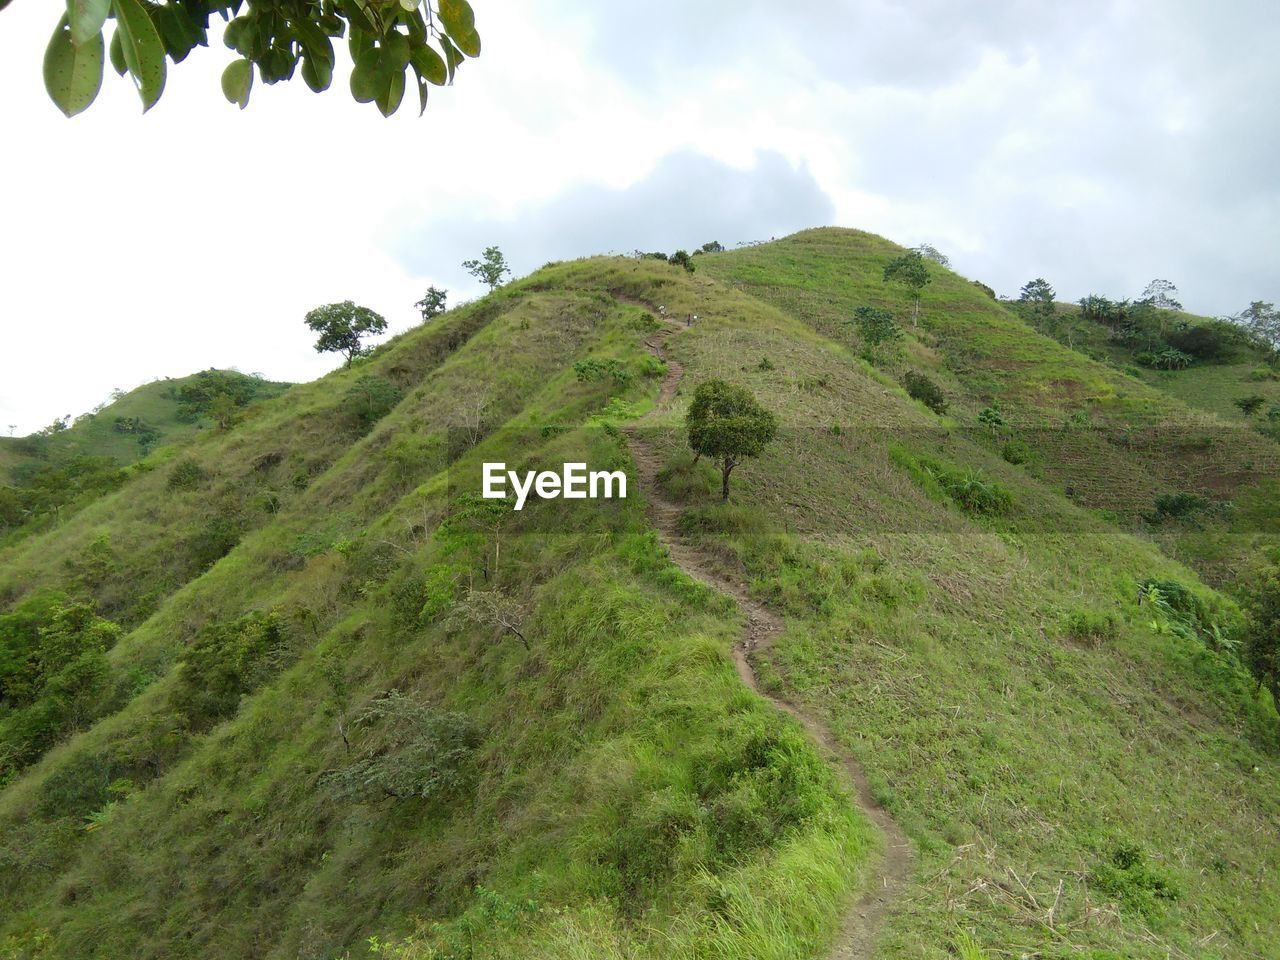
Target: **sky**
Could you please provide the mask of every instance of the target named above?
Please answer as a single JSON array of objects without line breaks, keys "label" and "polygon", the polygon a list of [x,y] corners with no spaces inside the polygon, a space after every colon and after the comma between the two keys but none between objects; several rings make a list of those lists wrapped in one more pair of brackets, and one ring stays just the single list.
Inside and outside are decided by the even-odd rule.
[{"label": "sky", "polygon": [[1280,6],[1272,0],[1072,0],[972,0],[795,0],[785,5],[754,0],[585,4],[568,0],[472,0],[484,49],[449,88],[434,88],[425,117],[408,105],[391,120],[350,99],[341,67],[329,92],[315,96],[300,81],[256,88],[243,113],[222,100],[217,77],[233,55],[216,40],[170,71],[165,96],[145,117],[131,85],[109,71],[97,103],[77,118],[66,120],[43,93],[41,63],[58,4],[17,2],[0,13],[0,128],[6,132],[0,204],[0,432],[22,435],[149,380],[217,366],[288,380],[311,380],[337,365],[338,357],[316,354],[302,316],[318,304],[350,298],[383,313],[396,333],[419,320],[412,305],[430,283],[449,288],[452,302],[481,293],[460,263],[498,242],[519,275],[568,256],[763,240],[820,224],[863,228],[908,246],[929,242],[950,256],[954,269],[1011,296],[1031,277],[1046,276],[1066,301],[1086,295],[1135,296],[1154,277],[1173,280],[1188,310],[1211,315],[1234,314],[1254,300],[1280,301],[1280,112],[1273,103],[1280,81]]}]

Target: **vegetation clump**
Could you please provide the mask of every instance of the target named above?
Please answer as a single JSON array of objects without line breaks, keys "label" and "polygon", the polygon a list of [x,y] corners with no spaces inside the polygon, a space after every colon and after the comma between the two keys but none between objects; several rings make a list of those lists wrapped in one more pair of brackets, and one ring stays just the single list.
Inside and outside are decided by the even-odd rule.
[{"label": "vegetation clump", "polygon": [[1149,919],[1158,915],[1164,902],[1177,900],[1181,895],[1179,888],[1164,872],[1153,866],[1144,850],[1136,844],[1125,842],[1117,845],[1106,858],[1095,865],[1089,876],[1090,883],[1103,893],[1115,899],[1124,907],[1134,911]]},{"label": "vegetation clump", "polygon": [[463,713],[435,710],[395,689],[376,699],[350,724],[350,732],[339,720],[339,732],[350,751],[352,737],[359,737],[360,747],[344,765],[323,775],[320,782],[334,791],[338,798],[350,802],[367,803],[390,798],[397,800],[415,799],[432,803],[442,803],[469,790],[474,776],[473,757],[482,738],[474,722]]},{"label": "vegetation clump", "polygon": [[93,604],[76,601],[59,591],[42,591],[29,597],[0,616],[0,787],[69,733],[98,717],[105,708],[111,692],[110,675],[106,654],[122,636],[121,627],[97,615]]},{"label": "vegetation clump", "polygon": [[910,370],[905,376],[903,382],[909,396],[922,403],[935,413],[941,416],[947,412],[949,404],[940,386],[926,375]]},{"label": "vegetation clump", "polygon": [[341,399],[341,409],[358,433],[366,433],[401,401],[403,393],[395,384],[384,378],[373,374],[362,374],[347,390]]},{"label": "vegetation clump", "polygon": [[864,357],[873,362],[878,358],[882,347],[902,339],[904,334],[888,311],[870,306],[861,306],[855,309],[853,320],[858,332]]}]

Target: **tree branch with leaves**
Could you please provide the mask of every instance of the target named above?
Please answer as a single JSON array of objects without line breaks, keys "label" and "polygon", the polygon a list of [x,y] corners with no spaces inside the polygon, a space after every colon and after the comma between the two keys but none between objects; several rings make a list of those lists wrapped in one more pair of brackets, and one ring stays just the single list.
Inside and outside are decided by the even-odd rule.
[{"label": "tree branch with leaves", "polygon": [[[130,75],[146,112],[159,101],[165,87],[169,63],[180,64],[198,46],[207,46],[211,20],[218,15],[226,22],[222,42],[239,55],[223,71],[221,83],[225,98],[244,109],[256,77],[268,85],[292,79],[298,71],[309,88],[318,93],[330,87],[336,62],[334,40],[347,39],[353,64],[349,85],[354,100],[374,103],[385,117],[397,111],[408,87],[417,88],[421,112],[426,110],[429,85],[448,85],[465,58],[479,56],[481,44],[468,0],[169,0],[163,4],[140,0],[66,0],[66,10],[54,31],[44,58],[44,78],[49,97],[69,117],[88,109],[100,91],[107,59],[120,76]],[[109,42],[105,39],[108,23],[113,24]]]}]

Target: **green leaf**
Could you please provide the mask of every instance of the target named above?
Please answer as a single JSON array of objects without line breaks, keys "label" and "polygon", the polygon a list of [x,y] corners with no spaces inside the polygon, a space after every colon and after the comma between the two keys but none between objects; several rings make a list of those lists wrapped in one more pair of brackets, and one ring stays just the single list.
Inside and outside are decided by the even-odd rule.
[{"label": "green leaf", "polygon": [[395,113],[402,101],[405,91],[406,84],[404,70],[391,73],[389,83],[382,90],[376,99],[376,104],[384,117],[388,117]]},{"label": "green leaf", "polygon": [[422,76],[419,70],[414,65],[415,80],[414,82],[417,88],[420,102],[420,117],[424,114],[427,107],[428,99],[428,86],[427,82]]},{"label": "green leaf", "polygon": [[158,26],[168,54],[175,63],[182,61],[195,46],[207,43],[207,35],[203,25],[194,18],[194,14],[189,14],[187,8],[168,3],[157,10]]},{"label": "green leaf", "polygon": [[464,58],[461,53],[451,41],[448,36],[441,36],[439,40],[441,47],[444,52],[447,65],[447,78],[449,83],[452,83],[456,72],[456,67],[463,62]]},{"label": "green leaf", "polygon": [[440,18],[448,34],[453,37],[474,31],[474,13],[467,0],[440,0],[438,7]]},{"label": "green leaf", "polygon": [[316,57],[308,53],[303,62],[302,69],[302,76],[309,88],[315,92],[321,92],[329,87],[332,81],[332,64],[328,61],[321,57]]},{"label": "green leaf", "polygon": [[481,50],[481,45],[478,33],[473,29],[467,32],[451,33],[451,37],[458,49],[469,57],[479,57]]},{"label": "green leaf", "polygon": [[83,111],[93,102],[101,86],[104,63],[104,42],[100,32],[82,44],[76,45],[67,15],[62,16],[47,48],[44,63],[44,79],[49,96],[66,116],[70,117]]},{"label": "green leaf", "polygon": [[227,66],[222,75],[221,84],[224,95],[229,102],[238,105],[242,110],[247,106],[254,77],[253,64],[248,59],[237,59]]},{"label": "green leaf", "polygon": [[331,38],[327,35],[312,20],[302,19],[292,25],[309,57],[316,57],[325,59],[331,68],[334,63],[334,52]]},{"label": "green leaf", "polygon": [[350,87],[353,98],[359,102],[370,102],[374,100],[379,90],[377,74],[378,58],[375,51],[364,55],[357,61],[352,71],[350,79]]},{"label": "green leaf", "polygon": [[111,8],[111,0],[66,0],[67,14],[69,20],[73,42],[78,46],[86,43],[101,32]]},{"label": "green leaf", "polygon": [[389,57],[392,64],[401,72],[410,64],[410,45],[406,36],[398,32],[393,31],[383,38],[382,43],[385,55]]},{"label": "green leaf", "polygon": [[424,80],[437,85],[443,85],[447,82],[448,72],[444,61],[434,48],[424,44],[413,49],[411,56],[411,62]]},{"label": "green leaf", "polygon": [[120,29],[117,27],[113,34],[109,47],[109,53],[111,62],[113,67],[120,76],[124,76],[128,71],[124,56]]},{"label": "green leaf", "polygon": [[136,84],[146,112],[157,102],[163,92],[166,76],[165,48],[153,22],[138,0],[112,0],[116,14],[117,33],[121,38],[122,52],[126,65]]}]

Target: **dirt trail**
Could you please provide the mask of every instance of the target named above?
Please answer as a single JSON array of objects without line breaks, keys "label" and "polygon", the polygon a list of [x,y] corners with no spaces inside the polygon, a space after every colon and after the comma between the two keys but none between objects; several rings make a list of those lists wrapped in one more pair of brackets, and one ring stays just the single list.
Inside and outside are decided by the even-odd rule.
[{"label": "dirt trail", "polygon": [[[676,528],[681,508],[664,496],[656,477],[663,464],[659,455],[644,439],[638,428],[644,421],[624,430],[647,500],[647,511],[675,563],[691,577],[722,593],[732,596],[746,613],[747,623],[742,640],[734,646],[733,655],[738,674],[748,687],[800,722],[818,744],[841,764],[855,788],[860,810],[878,826],[885,840],[884,855],[870,879],[867,891],[851,906],[830,956],[834,960],[874,960],[877,940],[888,911],[910,875],[914,860],[913,848],[900,827],[875,800],[863,769],[820,720],[792,703],[762,691],[752,666],[753,659],[766,653],[783,629],[782,618],[749,596],[746,585],[730,577],[711,556],[684,541]],[[683,329],[674,319],[659,317],[666,325],[644,341],[647,347],[666,364],[666,374],[660,388],[656,413],[671,403],[683,375],[683,367],[664,350],[666,341]],[[658,315],[650,304],[618,296],[643,307]]]}]

